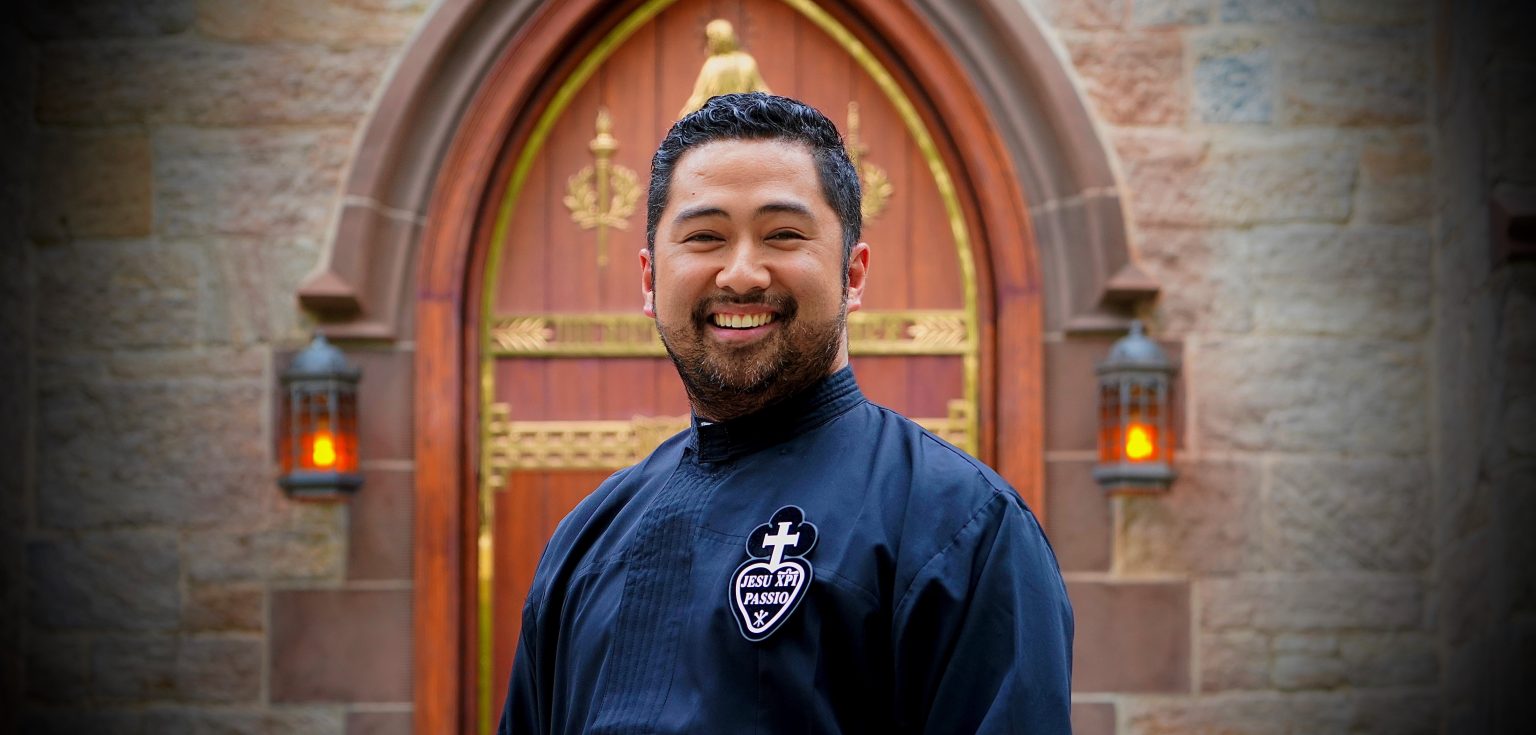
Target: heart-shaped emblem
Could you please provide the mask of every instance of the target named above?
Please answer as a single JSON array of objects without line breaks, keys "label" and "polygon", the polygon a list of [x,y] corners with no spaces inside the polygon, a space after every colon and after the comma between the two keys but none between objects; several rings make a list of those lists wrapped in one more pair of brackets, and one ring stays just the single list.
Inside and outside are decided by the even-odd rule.
[{"label": "heart-shaped emblem", "polygon": [[817,532],[814,525],[805,521],[803,511],[796,506],[786,506],[775,513],[770,523],[760,525],[749,535],[746,546],[752,558],[740,565],[732,576],[730,585],[731,607],[744,637],[755,642],[764,640],[779,628],[797,607],[809,588],[814,572],[810,563],[803,558],[815,545]]}]

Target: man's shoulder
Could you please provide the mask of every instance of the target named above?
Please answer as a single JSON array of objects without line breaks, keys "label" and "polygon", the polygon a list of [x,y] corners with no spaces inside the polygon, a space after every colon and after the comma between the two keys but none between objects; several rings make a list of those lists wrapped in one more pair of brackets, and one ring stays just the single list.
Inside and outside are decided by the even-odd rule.
[{"label": "man's shoulder", "polygon": [[975,494],[975,499],[983,502],[993,494],[1002,493],[1018,498],[1011,485],[986,464],[912,419],[890,408],[870,402],[867,406],[881,426],[881,432],[898,437],[905,449],[902,461],[910,462],[914,483],[918,486],[941,487],[948,491],[967,489]]}]

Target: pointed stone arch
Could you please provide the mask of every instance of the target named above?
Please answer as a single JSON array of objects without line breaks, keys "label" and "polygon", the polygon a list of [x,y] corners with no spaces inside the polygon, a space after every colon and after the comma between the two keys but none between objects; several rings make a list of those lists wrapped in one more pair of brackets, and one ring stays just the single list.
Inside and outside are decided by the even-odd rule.
[{"label": "pointed stone arch", "polygon": [[[1109,154],[1058,49],[1038,19],[1020,0],[982,0],[972,3],[919,0],[914,4],[967,72],[1011,158],[1033,223],[1041,270],[1045,326],[1048,332],[1118,331],[1124,327],[1131,303],[1154,296],[1158,287],[1136,267],[1129,253],[1121,191]],[[529,22],[543,4],[540,0],[444,0],[410,41],[364,127],[341,193],[342,203],[322,265],[299,287],[298,301],[320,319],[324,330],[335,337],[397,340],[411,337],[415,262],[436,175],[469,102],[508,41],[531,31]]]}]

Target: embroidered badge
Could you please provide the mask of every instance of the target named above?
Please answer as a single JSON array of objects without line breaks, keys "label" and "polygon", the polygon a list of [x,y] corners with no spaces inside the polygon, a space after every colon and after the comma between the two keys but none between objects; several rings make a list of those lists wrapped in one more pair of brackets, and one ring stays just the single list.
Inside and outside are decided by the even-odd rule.
[{"label": "embroidered badge", "polygon": [[746,548],[751,558],[740,566],[732,576],[730,585],[731,607],[744,637],[755,642],[764,640],[779,628],[796,608],[809,588],[814,569],[805,558],[817,541],[817,528],[805,520],[803,511],[797,506],[785,506],[774,513],[770,522],[754,529],[747,539]]}]

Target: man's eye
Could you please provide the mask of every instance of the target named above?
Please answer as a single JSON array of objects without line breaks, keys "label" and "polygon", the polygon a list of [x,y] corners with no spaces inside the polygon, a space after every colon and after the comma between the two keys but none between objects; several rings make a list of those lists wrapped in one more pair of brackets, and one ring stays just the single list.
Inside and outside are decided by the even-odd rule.
[{"label": "man's eye", "polygon": [[804,235],[798,232],[790,230],[783,230],[772,233],[768,237],[769,240],[802,240],[806,239]]},{"label": "man's eye", "polygon": [[723,239],[715,233],[695,233],[684,238],[684,242],[718,242]]}]

